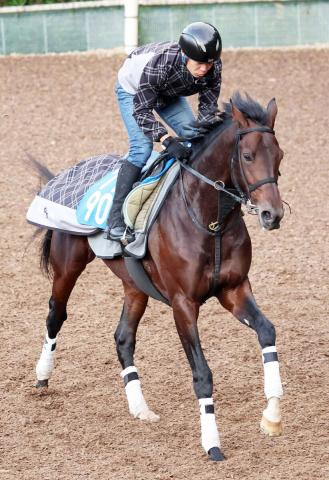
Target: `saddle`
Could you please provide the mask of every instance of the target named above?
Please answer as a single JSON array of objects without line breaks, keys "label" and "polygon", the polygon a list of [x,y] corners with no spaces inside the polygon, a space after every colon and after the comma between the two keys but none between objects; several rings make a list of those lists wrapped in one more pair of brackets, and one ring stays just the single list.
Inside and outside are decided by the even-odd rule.
[{"label": "saddle", "polygon": [[[125,254],[141,260],[146,255],[148,234],[163,204],[166,197],[177,177],[179,173],[179,164],[172,159],[164,162],[164,158],[160,158],[156,165],[152,166],[152,170],[145,173],[140,183],[130,192],[125,200],[123,207],[123,213],[125,222],[127,227],[134,230],[135,240],[127,245],[124,249]],[[109,240],[103,238],[103,232],[88,237],[90,246],[98,258],[110,259],[123,255],[121,243]]]},{"label": "saddle", "polygon": [[137,185],[127,196],[123,205],[123,215],[125,223],[129,228],[139,231],[144,229],[146,225],[149,213],[156,198],[157,194],[161,189],[166,174],[175,161],[174,159],[167,160],[166,158],[160,155],[153,165],[143,175],[140,182]]}]

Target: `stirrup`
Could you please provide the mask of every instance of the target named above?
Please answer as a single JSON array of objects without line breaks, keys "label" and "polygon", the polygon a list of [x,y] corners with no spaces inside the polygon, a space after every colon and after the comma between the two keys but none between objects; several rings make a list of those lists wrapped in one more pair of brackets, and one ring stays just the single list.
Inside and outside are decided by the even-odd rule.
[{"label": "stirrup", "polygon": [[[125,226],[126,227],[117,227],[109,228],[111,227],[106,227],[103,238],[114,241],[120,242],[125,246],[135,240],[134,234],[129,228]],[[113,230],[118,230],[115,234]]]},{"label": "stirrup", "polygon": [[132,243],[135,239],[134,231],[133,231],[128,227],[127,226],[122,237],[120,240],[121,243],[125,246],[126,246],[130,243]]},{"label": "stirrup", "polygon": [[106,240],[111,240],[110,233],[110,229],[112,229],[108,226],[104,229],[103,234],[103,238]]}]

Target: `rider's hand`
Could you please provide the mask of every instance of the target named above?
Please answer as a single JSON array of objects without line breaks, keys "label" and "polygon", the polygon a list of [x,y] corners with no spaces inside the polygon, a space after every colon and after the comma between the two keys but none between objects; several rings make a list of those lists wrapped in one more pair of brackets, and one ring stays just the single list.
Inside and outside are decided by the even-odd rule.
[{"label": "rider's hand", "polygon": [[183,145],[175,138],[170,136],[169,136],[162,141],[162,144],[165,148],[166,153],[170,156],[174,157],[179,160],[183,160],[189,158],[191,154],[191,150],[190,148]]}]

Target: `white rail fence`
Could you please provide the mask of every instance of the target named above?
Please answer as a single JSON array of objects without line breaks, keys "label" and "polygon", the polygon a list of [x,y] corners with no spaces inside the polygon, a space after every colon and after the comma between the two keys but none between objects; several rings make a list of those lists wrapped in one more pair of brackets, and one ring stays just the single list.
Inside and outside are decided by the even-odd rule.
[{"label": "white rail fence", "polygon": [[224,48],[233,47],[267,47],[297,45],[329,44],[329,0],[324,0],[103,0],[93,1],[0,8],[0,54],[5,55],[13,53],[39,53],[92,50],[97,49],[122,49],[128,53],[139,44],[151,42],[177,39],[183,27],[188,23],[199,20],[211,22],[218,27],[223,39]]}]

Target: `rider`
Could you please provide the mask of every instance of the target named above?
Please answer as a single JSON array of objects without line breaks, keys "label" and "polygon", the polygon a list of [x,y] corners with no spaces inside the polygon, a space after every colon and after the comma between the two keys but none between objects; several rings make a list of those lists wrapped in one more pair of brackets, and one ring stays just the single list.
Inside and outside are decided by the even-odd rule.
[{"label": "rider", "polygon": [[197,135],[194,115],[189,105],[184,97],[199,93],[198,121],[214,122],[219,114],[217,101],[220,93],[222,64],[220,58],[222,47],[220,34],[214,26],[203,22],[196,22],[187,26],[183,31],[178,42],[168,42],[154,43],[139,47],[130,54],[119,71],[116,92],[120,111],[129,136],[129,153],[119,171],[113,202],[108,221],[107,238],[118,242],[123,237],[126,227],[123,220],[121,210],[125,198],[138,178],[142,169],[152,152],[154,142],[160,142],[168,154],[179,159],[189,158],[190,150],[169,134],[164,125],[155,119],[154,110],[178,136],[191,137]]}]

